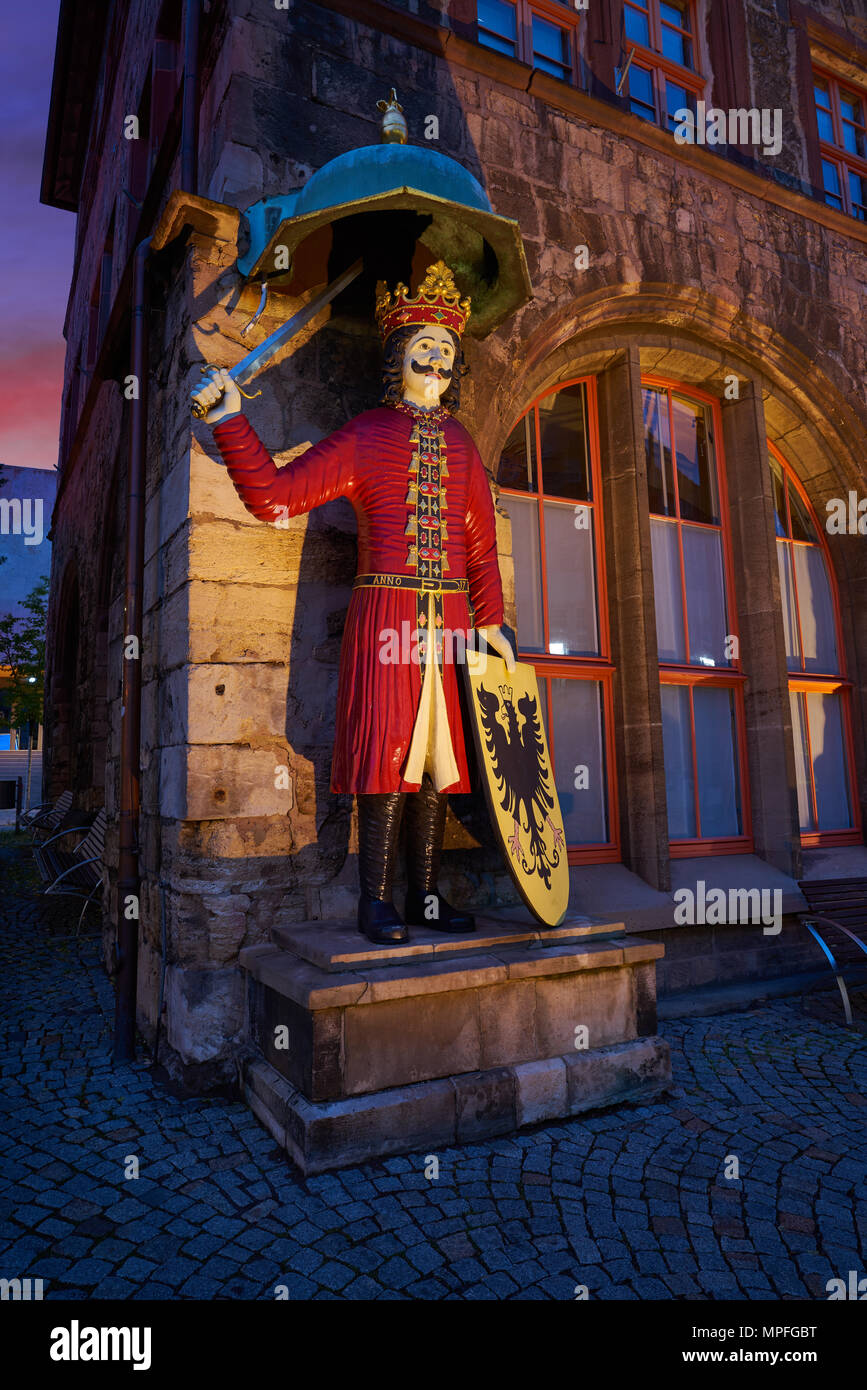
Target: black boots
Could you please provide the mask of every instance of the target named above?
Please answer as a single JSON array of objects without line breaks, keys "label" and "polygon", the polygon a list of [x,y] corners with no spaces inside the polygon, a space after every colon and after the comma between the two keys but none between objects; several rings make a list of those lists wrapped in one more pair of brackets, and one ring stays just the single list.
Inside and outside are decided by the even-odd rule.
[{"label": "black boots", "polygon": [[446,933],[463,934],[476,930],[472,915],[453,909],[437,891],[437,885],[447,808],[447,795],[437,793],[430,778],[425,774],[419,793],[409,795],[406,810],[407,836],[407,871],[408,885],[405,913],[407,923]]},{"label": "black boots", "polygon": [[358,815],[360,894],[358,913],[358,929],[371,941],[377,944],[390,944],[408,941],[409,934],[392,901],[392,888],[398,836],[406,793],[358,795]]},{"label": "black boots", "polygon": [[475,930],[474,917],[451,907],[436,889],[447,808],[447,797],[438,793],[426,774],[419,793],[370,794],[358,796],[359,860],[361,891],[358,914],[358,929],[375,944],[401,943],[409,940],[409,934],[392,901],[393,878],[400,824],[405,808],[407,829],[407,869],[408,885],[405,916],[408,924],[454,934],[464,934]]}]

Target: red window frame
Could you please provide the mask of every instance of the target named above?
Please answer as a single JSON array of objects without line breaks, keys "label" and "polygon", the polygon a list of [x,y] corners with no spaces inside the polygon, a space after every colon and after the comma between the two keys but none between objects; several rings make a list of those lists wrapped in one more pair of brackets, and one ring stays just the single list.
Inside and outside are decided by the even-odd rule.
[{"label": "red window frame", "polygon": [[[713,430],[713,452],[719,500],[720,525],[681,520],[677,467],[672,469],[675,494],[675,516],[670,517],[654,512],[648,513],[654,519],[677,526],[685,648],[689,656],[689,633],[682,529],[684,524],[719,531],[721,535],[728,634],[737,638],[737,656],[728,667],[712,668],[673,662],[659,662],[660,685],[682,685],[690,688],[690,721],[696,826],[699,832],[696,836],[668,840],[670,858],[681,858],[751,852],[754,846],[751,817],[744,703],[745,674],[740,662],[740,643],[733,580],[733,559],[720,404],[719,400],[688,383],[650,375],[642,377],[642,388],[665,391],[668,402],[670,439],[676,441],[671,394],[679,395],[708,407],[711,411]],[[694,689],[700,686],[715,686],[733,691],[736,744],[735,771],[738,777],[742,825],[741,835],[726,837],[702,837],[695,735]]]},{"label": "red window frame", "polygon": [[[828,87],[830,113],[834,134],[834,143],[830,142],[819,136],[820,159],[833,164],[837,169],[840,182],[840,200],[843,211],[859,220],[867,221],[867,211],[861,216],[854,210],[848,176],[849,171],[867,180],[867,160],[847,149],[843,143],[843,125],[848,123],[842,115],[840,104],[840,93],[844,91],[859,102],[867,131],[867,91],[841,80],[831,71],[815,66],[813,70],[814,85],[812,95],[817,111],[817,127],[818,123],[818,104],[815,99],[815,84],[822,83]],[[836,206],[836,196],[824,187],[823,179],[822,191],[825,202],[830,206]]]},{"label": "red window frame", "polygon": [[[780,466],[784,478],[797,494],[811,521],[818,538],[817,542],[799,540],[793,537],[788,487],[785,491],[787,537],[777,537],[776,542],[792,546],[818,547],[822,552],[830,589],[834,616],[838,672],[825,675],[806,671],[804,659],[796,567],[792,565],[792,581],[801,655],[801,672],[788,670],[788,686],[791,693],[840,694],[841,718],[849,797],[853,827],[834,831],[800,831],[801,841],[803,847],[826,846],[831,847],[863,843],[863,833],[855,772],[855,754],[851,707],[853,684],[847,677],[838,587],[825,532],[797,475],[774,443],[768,439],[769,452]],[[809,787],[814,822],[818,825],[818,813],[809,727],[807,723]]]},{"label": "red window frame", "polygon": [[[664,55],[662,49],[662,35],[663,23],[660,11],[660,0],[624,0],[624,23],[627,8],[639,11],[647,15],[651,46],[644,46],[625,35],[624,45],[628,55],[629,72],[633,66],[650,72],[654,95],[655,123],[663,129],[668,129],[668,118],[665,83],[667,78],[675,81],[692,93],[697,101],[704,96],[708,82],[699,67],[689,68],[674,62]],[[688,36],[692,44],[694,62],[699,62],[700,42],[695,0],[687,0],[685,7],[689,13],[691,29],[677,29],[681,33]],[[629,100],[628,74],[624,85],[627,101]],[[665,28],[674,28],[666,21]]]},{"label": "red window frame", "polygon": [[[602,509],[602,491],[596,378],[591,376],[561,381],[539,394],[514,422],[513,430],[532,413],[535,445],[536,488],[532,491],[499,486],[500,494],[528,500],[535,498],[539,523],[542,590],[542,612],[545,653],[525,652],[518,646],[518,658],[532,665],[540,678],[547,678],[547,730],[551,760],[555,767],[554,726],[550,679],[580,679],[600,683],[604,726],[604,747],[606,778],[606,799],[609,840],[605,842],[567,846],[568,862],[574,865],[621,861],[621,852],[614,737],[613,683],[615,674],[611,653]],[[548,655],[549,635],[548,590],[544,502],[558,502],[588,508],[594,515],[593,533],[599,654],[594,656]],[[592,493],[592,500],[586,502],[545,492],[538,404],[551,395],[578,384],[585,386]]]},{"label": "red window frame", "polygon": [[[571,71],[562,79],[576,85],[579,68],[579,32],[583,11],[577,11],[562,0],[501,0],[516,10],[516,49],[513,58],[536,68],[532,32],[532,20],[535,15],[567,33],[567,50]],[[478,19],[478,4],[476,10],[476,32],[478,43],[491,51],[500,52],[495,46],[486,43],[482,35],[483,27]],[[555,76],[543,68],[538,68],[550,76]]]}]

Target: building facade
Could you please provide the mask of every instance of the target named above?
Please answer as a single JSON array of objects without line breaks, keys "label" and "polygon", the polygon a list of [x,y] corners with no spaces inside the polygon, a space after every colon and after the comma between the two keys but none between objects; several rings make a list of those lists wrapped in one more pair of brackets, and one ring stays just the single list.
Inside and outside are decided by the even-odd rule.
[{"label": "building facade", "polygon": [[[78,215],[53,551],[47,759],[50,789],[72,787],[83,808],[109,808],[108,879],[117,880],[121,694],[127,648],[130,430],[137,381],[134,247],[149,235],[143,601],[138,1019],[153,1035],[162,998],[168,1058],[195,1085],[228,1075],[246,1030],[239,953],[281,923],[351,917],[357,885],[352,801],[328,790],[339,650],[355,563],[354,515],[342,500],[276,528],[257,523],[240,505],[206,428],[190,421],[188,397],[205,361],[228,367],[304,301],[285,281],[248,334],[260,290],[236,269],[251,243],[250,205],[298,191],[332,158],[379,141],[378,102],[395,84],[413,141],[453,158],[479,180],[497,214],[517,220],[526,251],[534,298],[483,341],[470,343],[461,417],[478,443],[496,495],[501,572],[519,651],[540,677],[572,865],[573,907],[664,938],[661,992],[804,971],[817,964],[795,923],[799,878],[863,876],[867,693],[867,402],[867,17],[862,0],[801,4],[791,0],[592,0],[587,8],[551,0],[210,2],[63,0],[42,197]],[[259,379],[248,417],[281,462],[377,400],[379,351],[371,316],[334,306]],[[455,798],[447,843],[451,893],[479,908],[515,900],[477,798]],[[675,918],[675,893],[704,884],[781,893],[782,931]],[[118,922],[113,889],[106,894],[106,961]]]}]

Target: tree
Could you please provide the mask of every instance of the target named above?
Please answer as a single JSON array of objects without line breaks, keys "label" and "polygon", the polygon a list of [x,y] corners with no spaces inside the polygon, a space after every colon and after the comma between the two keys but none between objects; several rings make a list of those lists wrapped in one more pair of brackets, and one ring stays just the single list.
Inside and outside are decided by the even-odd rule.
[{"label": "tree", "polygon": [[8,614],[0,618],[0,666],[9,668],[10,683],[4,694],[10,709],[10,721],[13,728],[28,727],[28,759],[25,809],[29,809],[34,726],[37,731],[43,717],[47,603],[50,579],[44,575],[22,603],[26,616],[18,617]]}]

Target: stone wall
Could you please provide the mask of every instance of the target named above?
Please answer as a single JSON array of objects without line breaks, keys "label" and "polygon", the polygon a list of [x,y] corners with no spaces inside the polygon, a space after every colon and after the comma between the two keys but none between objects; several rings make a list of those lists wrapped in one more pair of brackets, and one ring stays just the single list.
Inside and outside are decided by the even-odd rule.
[{"label": "stone wall", "polygon": [[[743,605],[756,662],[765,653],[750,726],[751,766],[762,854],[794,869],[797,835],[791,824],[791,731],[772,698],[785,678],[776,578],[767,568],[766,430],[796,468],[821,516],[826,498],[864,487],[867,247],[862,231],[774,181],[758,179],[709,151],[677,150],[665,133],[453,37],[443,58],[436,35],[395,11],[386,34],[331,7],[300,1],[289,11],[239,1],[227,4],[203,95],[199,187],[217,205],[218,237],[197,234],[159,254],[153,265],[143,676],[141,1017],[151,1033],[165,964],[168,1058],[199,1084],[228,1071],[243,1026],[238,951],[267,939],[272,925],[351,914],[356,887],[352,801],[328,790],[339,643],[354,567],[354,517],[340,502],[275,529],[249,517],[217,462],[209,429],[190,425],[186,398],[203,360],[228,366],[247,348],[240,331],[259,299],[255,288],[239,291],[231,210],[302,185],[312,170],[345,150],[378,140],[376,102],[395,81],[416,142],[430,113],[439,117],[438,148],[480,177],[497,212],[520,221],[536,297],[490,339],[470,345],[464,418],[490,467],[516,417],[540,390],[571,375],[598,373],[607,411],[603,453],[618,680],[618,761],[625,863],[664,890],[668,871],[661,744],[650,595],[635,587],[650,571],[649,551],[634,541],[643,454],[632,421],[642,369],[698,384],[721,399],[726,375],[739,377],[743,405],[726,430],[738,458],[736,510],[765,494],[764,531],[741,514],[744,563],[770,591]],[[70,705],[51,735],[54,787],[69,778],[86,805],[117,807],[124,527],[125,421],[119,378],[103,385],[58,505],[55,523],[52,686]],[[373,402],[377,391],[378,350],[370,325],[324,317],[258,382],[263,394],[246,409],[266,444],[282,462]],[[749,4],[752,91],[782,106],[788,133],[781,170],[793,180],[809,180],[792,67],[777,63],[782,6]],[[830,538],[843,605],[862,801],[867,787],[863,735],[867,696],[867,577],[862,540]],[[474,803],[456,806],[449,871],[455,896],[480,906],[510,900],[508,878],[485,840],[484,817]],[[69,319],[70,359],[85,329],[90,284],[123,172],[103,158],[81,217],[80,254]],[[65,609],[76,578],[82,634],[72,676],[59,677]],[[140,58],[131,46],[109,124],[113,130],[140,82]],[[104,772],[89,750],[102,709],[111,716]],[[154,4],[132,6],[130,42],[153,29]],[[510,540],[500,517],[501,560],[511,603]],[[287,312],[273,295],[263,333]],[[589,269],[575,270],[574,247],[589,247]]]}]

